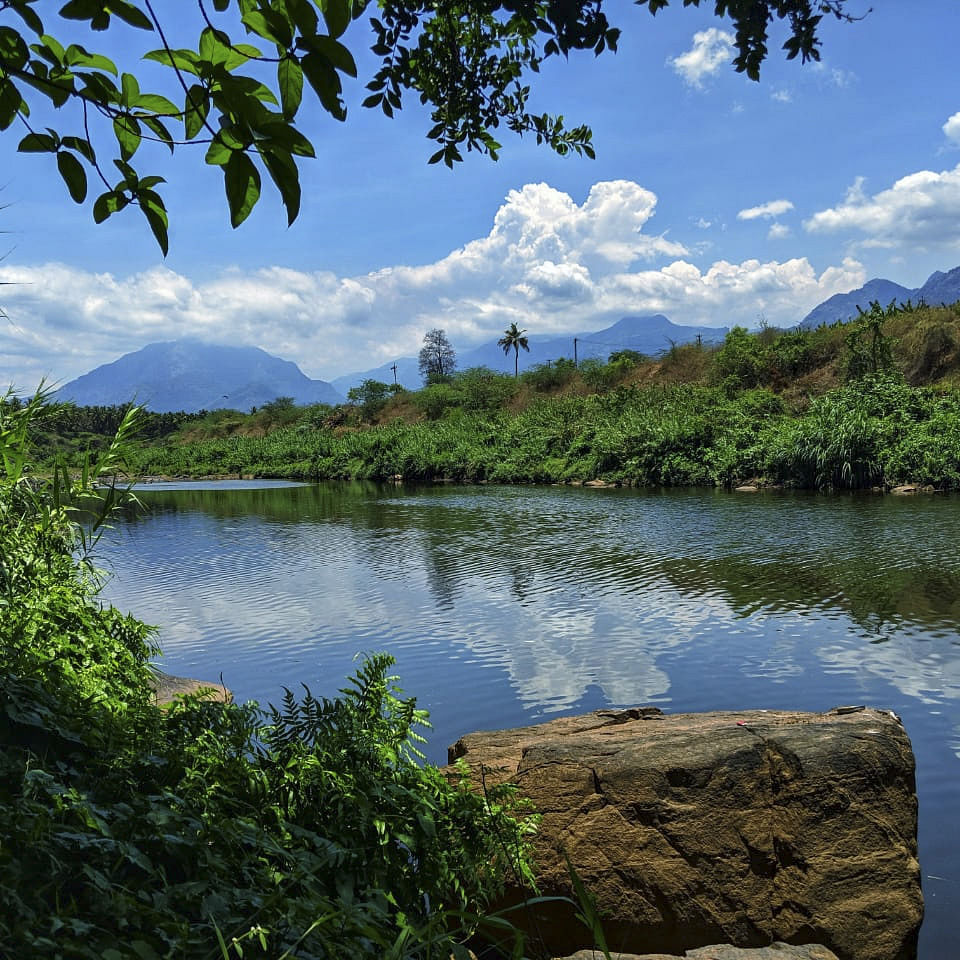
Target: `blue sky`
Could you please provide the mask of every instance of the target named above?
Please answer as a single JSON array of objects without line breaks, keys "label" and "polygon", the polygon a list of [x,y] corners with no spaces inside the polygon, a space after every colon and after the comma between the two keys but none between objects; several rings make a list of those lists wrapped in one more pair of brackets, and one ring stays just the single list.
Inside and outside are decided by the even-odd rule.
[{"label": "blue sky", "polygon": [[[191,335],[218,342],[254,344],[298,363],[307,374],[326,379],[416,353],[425,330],[439,325],[461,349],[497,337],[512,321],[534,333],[556,335],[604,326],[627,314],[665,313],[676,323],[793,325],[820,301],[877,275],[918,287],[931,271],[960,265],[960,97],[954,64],[960,5],[955,0],[881,4],[855,25],[824,21],[821,64],[786,62],[777,48],[785,35],[776,33],[758,84],[732,71],[729,23],[676,4],[654,17],[630,4],[608,5],[623,34],[618,54],[556,60],[534,80],[537,106],[593,126],[597,159],[562,158],[506,133],[499,163],[472,155],[454,170],[428,165],[427,117],[413,102],[393,121],[359,107],[373,62],[362,54],[369,30],[358,20],[345,37],[358,56],[361,80],[346,89],[350,115],[344,125],[312,112],[302,122],[319,154],[302,168],[303,212],[291,228],[269,184],[254,215],[235,232],[229,223],[219,170],[204,167],[200,150],[143,157],[138,167],[167,177],[165,197],[172,221],[170,254],[165,261],[135,210],[96,227],[88,208],[71,203],[49,157],[15,153],[21,132],[0,134],[2,251],[0,302],[9,319],[0,323],[0,382],[31,388],[42,375],[62,382],[149,342]],[[106,51],[122,62],[126,51],[153,45],[132,33],[107,40]],[[851,13],[868,5],[850,0]]]}]

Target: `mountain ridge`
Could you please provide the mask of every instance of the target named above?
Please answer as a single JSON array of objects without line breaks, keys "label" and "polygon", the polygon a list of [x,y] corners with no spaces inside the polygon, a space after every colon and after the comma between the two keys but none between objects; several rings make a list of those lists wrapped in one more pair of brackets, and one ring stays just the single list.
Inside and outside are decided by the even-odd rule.
[{"label": "mountain ridge", "polygon": [[960,301],[960,265],[945,272],[935,271],[921,287],[911,289],[883,278],[873,278],[859,288],[844,294],[836,294],[814,308],[799,324],[804,328],[814,328],[822,324],[830,325],[838,321],[845,322],[857,316],[858,308],[866,310],[871,302],[878,301],[885,307],[891,302],[904,303],[909,300],[915,303],[921,300],[929,306],[950,304]]},{"label": "mountain ridge", "polygon": [[281,396],[291,396],[297,404],[341,403],[345,399],[327,381],[309,379],[294,362],[276,357],[257,347],[217,345],[190,338],[152,343],[99,366],[68,383],[57,391],[56,399],[83,405],[118,405],[133,400],[156,412],[213,410],[222,408],[245,409],[262,405]]}]

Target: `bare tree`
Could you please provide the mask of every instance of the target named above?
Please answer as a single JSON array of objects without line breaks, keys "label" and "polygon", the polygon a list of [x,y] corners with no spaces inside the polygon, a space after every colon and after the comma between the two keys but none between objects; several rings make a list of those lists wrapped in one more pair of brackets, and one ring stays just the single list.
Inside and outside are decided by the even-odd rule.
[{"label": "bare tree", "polygon": [[456,365],[456,357],[455,352],[443,329],[432,329],[425,334],[422,347],[419,354],[419,371],[426,384],[445,380],[454,372]]}]

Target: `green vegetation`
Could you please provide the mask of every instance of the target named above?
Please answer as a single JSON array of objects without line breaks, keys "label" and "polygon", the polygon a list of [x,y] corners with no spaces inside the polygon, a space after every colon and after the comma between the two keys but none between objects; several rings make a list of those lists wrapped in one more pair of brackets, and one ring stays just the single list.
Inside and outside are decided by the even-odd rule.
[{"label": "green vegetation", "polygon": [[97,532],[123,502],[123,491],[97,484],[120,469],[137,414],[128,410],[114,441],[73,475],[57,464],[46,481],[32,472],[30,435],[44,411],[40,399],[17,405],[7,398],[0,408],[0,938],[4,955],[99,960],[234,957],[360,958],[465,957],[464,940],[476,931],[509,937],[510,924],[486,911],[506,876],[529,876],[525,849],[530,825],[507,788],[477,794],[418,761],[417,746],[427,715],[397,689],[386,655],[369,657],[335,701],[285,693],[278,709],[188,698],[165,710],[151,703],[152,630],[97,600],[98,577],[90,553]]},{"label": "green vegetation", "polygon": [[322,413],[294,408],[291,423],[276,429],[254,428],[254,419],[232,413],[230,430],[206,429],[203,419],[156,444],[143,443],[132,460],[138,474],[180,476],[251,475],[297,479],[448,480],[471,482],[581,482],[594,479],[634,485],[736,485],[747,481],[820,489],[856,489],[918,482],[949,490],[960,489],[960,307],[872,306],[855,321],[812,330],[733,329],[720,346],[676,345],[658,359],[620,350],[606,362],[561,360],[533,367],[516,378],[481,368],[462,371],[416,391],[390,391],[374,381],[358,388],[354,404]]}]

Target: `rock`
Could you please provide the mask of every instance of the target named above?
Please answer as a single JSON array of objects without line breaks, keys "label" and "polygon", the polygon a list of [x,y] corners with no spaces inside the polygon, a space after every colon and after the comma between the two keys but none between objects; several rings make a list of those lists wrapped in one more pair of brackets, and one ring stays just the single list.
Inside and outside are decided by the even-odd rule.
[{"label": "rock", "polygon": [[[766,947],[777,941],[824,945],[843,960],[907,960],[914,956],[923,909],[916,841],[917,812],[912,747],[902,726],[893,713],[856,706],[821,714],[761,711],[663,716],[656,708],[598,712],[526,728],[466,735],[449,750],[450,761],[463,756],[475,784],[513,780],[543,816],[534,851],[540,890],[546,896],[572,896],[566,855],[596,900],[608,941],[615,949],[679,954],[709,944],[730,943],[740,947]],[[554,902],[516,913],[542,941],[549,957],[592,946],[591,936],[568,905]]]},{"label": "rock", "polygon": [[[796,946],[778,942],[768,947],[752,948],[739,948],[728,945],[712,945],[687,951],[683,956],[662,954],[637,954],[611,953],[611,960],[838,960],[836,954],[819,944]],[[555,960],[598,960],[602,955],[592,950],[582,950],[565,958],[555,958]]]},{"label": "rock", "polygon": [[743,484],[734,488],[734,492],[749,493],[754,493],[759,492],[759,487],[754,484]]},{"label": "rock", "polygon": [[156,670],[152,684],[156,705],[163,706],[172,703],[177,697],[194,694],[208,690],[210,699],[222,702],[231,702],[233,698],[231,691],[221,684],[193,679],[173,676]]},{"label": "rock", "polygon": [[890,492],[895,495],[931,494],[936,492],[935,488],[931,485],[909,484],[905,484],[899,486],[893,487]]}]

